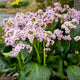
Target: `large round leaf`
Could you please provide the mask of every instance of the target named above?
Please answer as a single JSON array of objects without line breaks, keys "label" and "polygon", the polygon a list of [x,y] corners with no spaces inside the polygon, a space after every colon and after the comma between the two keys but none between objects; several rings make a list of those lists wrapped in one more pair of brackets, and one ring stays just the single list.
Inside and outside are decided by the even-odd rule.
[{"label": "large round leaf", "polygon": [[80,80],[80,67],[75,66],[71,65],[73,66],[69,66],[67,69],[67,73],[68,77],[69,80]]},{"label": "large round leaf", "polygon": [[35,63],[31,62],[33,63],[28,63],[26,66],[26,80],[34,80],[32,79],[37,80],[49,80],[50,76],[50,74],[51,74],[49,69],[45,66],[42,66],[36,63]]}]

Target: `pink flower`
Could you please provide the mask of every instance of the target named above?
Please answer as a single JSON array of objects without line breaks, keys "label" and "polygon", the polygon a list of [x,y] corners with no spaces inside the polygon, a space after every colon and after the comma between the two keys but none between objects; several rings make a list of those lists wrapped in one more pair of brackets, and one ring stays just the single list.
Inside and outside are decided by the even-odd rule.
[{"label": "pink flower", "polygon": [[64,36],[63,39],[65,40],[69,40],[70,42],[71,38],[69,34],[68,36]]},{"label": "pink flower", "polygon": [[56,35],[53,33],[51,37],[54,39],[56,39]]},{"label": "pink flower", "polygon": [[73,22],[79,25],[79,21],[75,19],[72,19],[72,23]]},{"label": "pink flower", "polygon": [[49,48],[44,48],[43,51],[51,51],[51,49]]}]

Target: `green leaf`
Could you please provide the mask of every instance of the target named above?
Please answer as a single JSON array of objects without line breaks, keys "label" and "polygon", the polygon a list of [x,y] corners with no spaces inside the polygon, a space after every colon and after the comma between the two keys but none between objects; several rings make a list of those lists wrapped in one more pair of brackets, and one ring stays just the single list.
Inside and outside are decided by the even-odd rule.
[{"label": "green leaf", "polygon": [[[47,63],[49,67],[55,69],[55,68],[59,70],[58,68],[60,67],[57,67],[61,65],[60,64],[61,59],[59,55],[53,56],[54,55],[49,55],[46,59],[46,63]],[[61,68],[60,72],[62,69],[62,67],[59,68]]]},{"label": "green leaf", "polygon": [[29,0],[25,0],[22,2],[22,6],[24,6],[28,5],[30,1]]},{"label": "green leaf", "polygon": [[60,57],[57,62],[57,72],[53,71],[53,74],[58,77],[62,79],[66,78],[65,77],[63,73],[63,61]]},{"label": "green leaf", "polygon": [[62,74],[63,74],[63,61],[64,60],[60,59],[58,64],[59,68],[58,66],[58,72]]},{"label": "green leaf", "polygon": [[64,51],[64,49],[60,44],[59,49],[59,51],[62,52]]},{"label": "green leaf", "polygon": [[0,4],[0,8],[5,8],[7,6],[4,4]]},{"label": "green leaf", "polygon": [[6,58],[10,57],[10,55],[12,51],[8,53],[2,53],[5,57]]},{"label": "green leaf", "polygon": [[3,73],[9,72],[10,70],[10,72],[15,70],[17,68],[15,67],[13,68],[11,68],[0,70],[0,74]]},{"label": "green leaf", "polygon": [[60,50],[64,53],[66,54],[69,50],[69,46],[70,48],[69,43],[70,42],[63,40],[61,40],[61,43],[60,48],[61,46]]},{"label": "green leaf", "polygon": [[62,74],[58,72],[54,71],[52,71],[52,73],[53,75],[58,77],[62,79],[63,79],[67,78]]},{"label": "green leaf", "polygon": [[67,68],[67,72],[68,78],[70,80],[80,80],[80,67],[75,66],[71,65]]},{"label": "green leaf", "polygon": [[20,6],[20,4],[16,4],[12,5],[14,8],[19,8]]},{"label": "green leaf", "polygon": [[47,64],[48,63],[52,63],[55,62],[58,57],[58,56],[49,55],[46,59]]},{"label": "green leaf", "polygon": [[50,55],[51,60],[49,58],[48,63],[49,61],[49,59],[52,63],[53,60],[53,62],[52,66],[50,62],[50,65],[49,63],[50,68],[55,69],[57,70],[55,71],[52,70],[53,77],[54,76],[56,76],[62,79],[67,78],[64,76],[63,69],[63,61],[59,55],[57,56],[53,56],[51,57]]},{"label": "green leaf", "polygon": [[0,43],[0,52],[2,53],[5,47],[5,43]]},{"label": "green leaf", "polygon": [[25,80],[25,72],[21,71],[19,74],[19,80]]},{"label": "green leaf", "polygon": [[23,54],[24,61],[26,64],[29,60],[30,62],[30,60],[32,57],[32,53],[29,53],[27,49],[25,47],[22,51],[21,49],[21,54]]},{"label": "green leaf", "polygon": [[32,79],[37,80],[49,80],[50,76],[50,74],[51,74],[49,69],[45,66],[37,65],[39,64],[35,63],[31,62],[33,63],[28,63],[26,66],[26,72],[27,76],[26,74],[26,80],[34,80]]},{"label": "green leaf", "polygon": [[6,67],[6,63],[1,59],[0,60],[0,70],[2,70]]},{"label": "green leaf", "polygon": [[70,55],[70,52],[67,56],[69,63],[70,65],[70,63],[74,63],[74,64],[78,62],[79,62],[78,57],[78,56],[71,53]]},{"label": "green leaf", "polygon": [[16,68],[10,68],[6,69],[7,63],[5,62],[1,59],[0,60],[0,76],[9,71],[11,71],[15,69]]}]

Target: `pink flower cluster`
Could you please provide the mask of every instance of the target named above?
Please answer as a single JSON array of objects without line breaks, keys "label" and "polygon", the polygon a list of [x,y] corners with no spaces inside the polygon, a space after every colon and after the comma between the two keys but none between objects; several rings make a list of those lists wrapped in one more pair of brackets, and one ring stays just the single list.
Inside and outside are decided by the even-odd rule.
[{"label": "pink flower cluster", "polygon": [[74,28],[74,29],[78,28],[70,22],[68,21],[67,21],[65,22],[64,23],[61,27],[63,29],[65,29],[65,33],[70,33],[70,29]]},{"label": "pink flower cluster", "polygon": [[80,36],[78,36],[74,37],[75,42],[76,41],[79,41],[80,40]]},{"label": "pink flower cluster", "polygon": [[21,42],[18,44],[17,45],[12,51],[11,57],[12,55],[12,57],[17,56],[21,49],[22,49],[26,48],[30,54],[32,50],[32,47],[29,45],[25,44]]},{"label": "pink flower cluster", "polygon": [[80,19],[80,11],[78,11],[73,8],[69,8],[68,13],[72,19],[75,19],[79,21]]},{"label": "pink flower cluster", "polygon": [[[67,6],[66,4],[63,9],[61,6],[61,4],[57,3],[53,4],[55,5],[55,8],[48,7],[44,13],[43,10],[38,10],[36,13],[28,12],[25,14],[21,13],[17,13],[15,17],[16,18],[11,18],[11,17],[8,19],[4,19],[4,23],[3,21],[5,27],[3,28],[5,33],[3,37],[5,40],[7,46],[11,45],[12,47],[13,45],[13,50],[11,56],[17,56],[17,55],[20,51],[20,50],[25,48],[26,47],[28,49],[29,53],[32,51],[32,47],[28,44],[24,44],[22,41],[22,40],[25,41],[27,37],[32,45],[34,42],[34,38],[35,38],[40,42],[41,42],[45,41],[46,45],[45,44],[45,49],[43,50],[50,51],[49,47],[48,49],[49,45],[53,45],[54,44],[54,40],[57,38],[59,40],[63,39],[66,40],[71,40],[71,39],[70,35],[65,35],[64,37],[63,33],[64,32],[58,29],[54,30],[54,33],[50,32],[52,31],[47,31],[45,30],[47,25],[50,24],[52,24],[54,22],[58,22],[59,16],[61,19],[63,24],[62,25],[61,27],[63,30],[64,28],[66,33],[70,33],[70,29],[75,28],[76,30],[76,26],[71,23],[71,21],[69,21],[70,16],[72,18],[72,22],[74,22],[78,24],[79,24],[78,20],[80,19],[77,18],[78,16],[78,11],[75,12],[74,9],[69,8],[68,4]],[[67,9],[67,13],[66,14],[62,12],[65,12]],[[76,14],[77,14],[76,16],[75,15]],[[76,17],[76,19],[74,18]]]},{"label": "pink flower cluster", "polygon": [[54,3],[54,7],[55,5],[54,10],[54,11],[58,13],[58,12],[62,13],[69,9],[69,6],[68,5],[64,5],[64,8],[62,8],[60,3]]},{"label": "pink flower cluster", "polygon": [[53,33],[52,37],[54,40],[57,36],[58,40],[64,39],[65,40],[71,40],[71,39],[70,35],[65,35],[64,37],[63,32],[64,31],[62,31],[58,29],[57,28],[54,32],[54,35]]}]

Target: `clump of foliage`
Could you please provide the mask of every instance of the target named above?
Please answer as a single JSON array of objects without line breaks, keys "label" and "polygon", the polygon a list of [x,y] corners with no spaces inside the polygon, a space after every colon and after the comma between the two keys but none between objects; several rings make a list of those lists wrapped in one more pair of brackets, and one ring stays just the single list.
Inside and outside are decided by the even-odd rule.
[{"label": "clump of foliage", "polygon": [[0,4],[0,8],[5,8],[7,6],[4,4]]},{"label": "clump of foliage", "polygon": [[25,0],[22,2],[22,6],[24,6],[28,5],[30,1],[29,0]]},{"label": "clump of foliage", "polygon": [[13,74],[12,76],[17,74],[18,79],[21,80],[50,80],[53,78],[57,80],[79,80],[80,78],[80,53],[80,27],[79,22],[80,12],[75,10],[76,9],[71,8],[67,5],[65,5],[62,8],[60,3],[55,3],[54,6],[55,6],[54,8],[48,7],[47,8],[45,12],[42,10],[38,10],[36,13],[28,12],[25,14],[21,13],[17,13],[15,17],[15,18],[4,19],[4,28],[3,28],[5,33],[3,37],[5,41],[5,43],[4,44],[0,44],[1,45],[0,50],[0,76],[3,74],[11,72],[13,72]]},{"label": "clump of foliage", "polygon": [[19,8],[20,6],[20,4],[16,4],[12,5],[14,8]]}]

